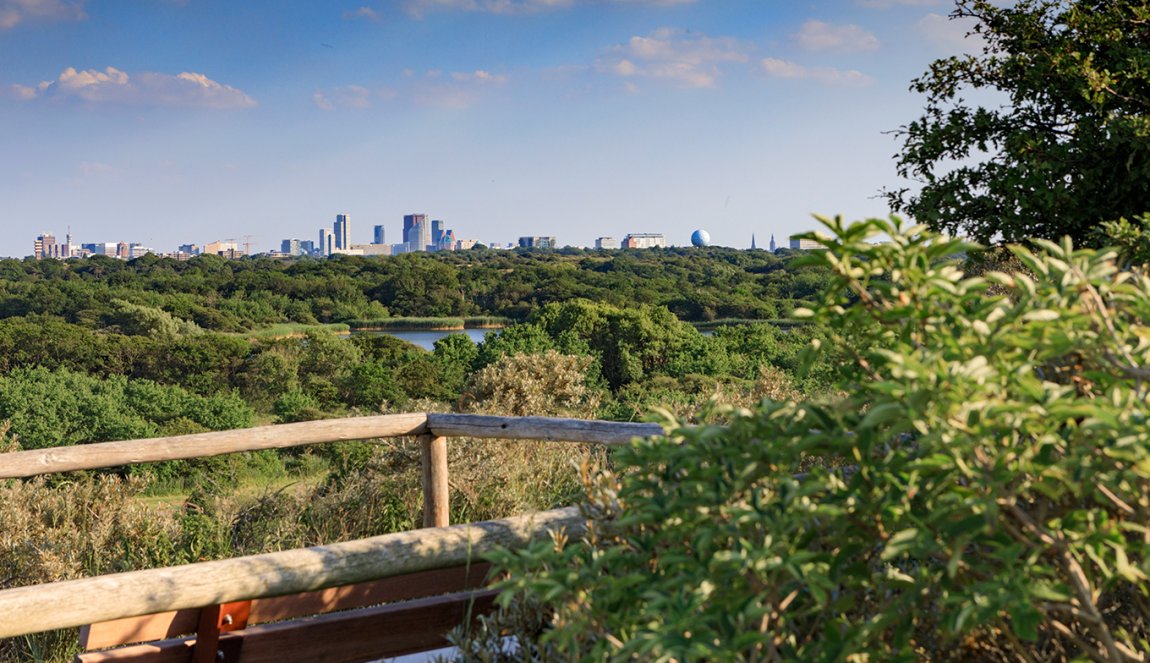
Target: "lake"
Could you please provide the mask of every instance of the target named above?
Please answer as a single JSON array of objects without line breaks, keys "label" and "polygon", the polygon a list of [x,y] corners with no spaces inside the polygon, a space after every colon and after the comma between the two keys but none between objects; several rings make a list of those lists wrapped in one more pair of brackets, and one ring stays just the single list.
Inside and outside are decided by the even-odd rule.
[{"label": "lake", "polygon": [[403,330],[381,331],[363,331],[351,332],[355,335],[389,335],[402,339],[429,351],[433,350],[435,341],[451,334],[465,334],[475,343],[479,343],[487,333],[498,333],[500,329],[466,329],[462,330]]}]

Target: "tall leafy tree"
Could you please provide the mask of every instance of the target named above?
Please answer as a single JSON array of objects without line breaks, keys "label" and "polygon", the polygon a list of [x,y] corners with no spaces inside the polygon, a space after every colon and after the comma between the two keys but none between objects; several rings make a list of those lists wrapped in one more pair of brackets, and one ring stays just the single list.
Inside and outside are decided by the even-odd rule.
[{"label": "tall leafy tree", "polygon": [[[973,20],[972,33],[983,41],[981,53],[938,59],[910,88],[927,96],[924,116],[897,131],[903,144],[897,163],[898,173],[922,186],[887,192],[892,205],[934,228],[985,242],[1068,235],[1081,242],[1106,241],[1092,230],[1098,223],[1150,212],[1150,38],[1150,4],[1145,0],[1019,0],[1009,6],[987,0],[958,0],[952,18]],[[991,103],[972,104],[971,96]]]}]

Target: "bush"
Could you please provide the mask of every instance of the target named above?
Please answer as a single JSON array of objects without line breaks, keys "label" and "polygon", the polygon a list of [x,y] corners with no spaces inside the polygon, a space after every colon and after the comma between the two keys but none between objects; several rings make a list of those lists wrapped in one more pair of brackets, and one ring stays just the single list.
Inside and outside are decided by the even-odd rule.
[{"label": "bush", "polygon": [[[834,283],[813,309],[796,312],[827,326],[827,342],[812,345],[807,361],[830,345],[850,358],[835,377],[839,396],[827,402],[764,402],[757,409],[732,412],[727,426],[679,427],[667,439],[638,442],[620,455],[621,474],[586,472],[588,534],[566,547],[562,536],[521,553],[495,556],[511,576],[500,602],[508,606],[514,597],[549,604],[549,628],[539,639],[522,642],[521,654],[592,660],[1063,660],[1136,661],[1149,649],[1150,537],[1150,385],[1150,277],[1117,269],[1113,254],[1038,241],[1038,253],[1017,247],[1012,251],[1033,276],[995,272],[967,278],[955,259],[975,247],[890,219],[847,226],[838,220],[824,221],[834,236],[814,235],[828,249],[807,259],[835,272]],[[867,241],[881,234],[892,240],[884,245]]]}]

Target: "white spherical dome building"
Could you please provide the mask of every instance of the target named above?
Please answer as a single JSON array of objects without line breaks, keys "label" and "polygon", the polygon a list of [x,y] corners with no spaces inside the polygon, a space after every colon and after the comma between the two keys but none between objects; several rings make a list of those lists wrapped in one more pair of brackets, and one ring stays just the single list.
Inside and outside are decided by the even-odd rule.
[{"label": "white spherical dome building", "polygon": [[691,242],[694,247],[704,247],[710,245],[710,236],[705,230],[697,229],[691,234]]}]

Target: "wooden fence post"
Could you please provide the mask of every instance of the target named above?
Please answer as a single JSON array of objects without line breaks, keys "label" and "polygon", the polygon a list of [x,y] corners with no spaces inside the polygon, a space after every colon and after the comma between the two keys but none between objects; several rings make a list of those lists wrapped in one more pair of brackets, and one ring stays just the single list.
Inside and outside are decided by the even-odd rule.
[{"label": "wooden fence post", "polygon": [[423,518],[423,527],[445,527],[449,525],[449,494],[447,448],[447,438],[421,434],[418,438],[421,444],[422,458]]}]

